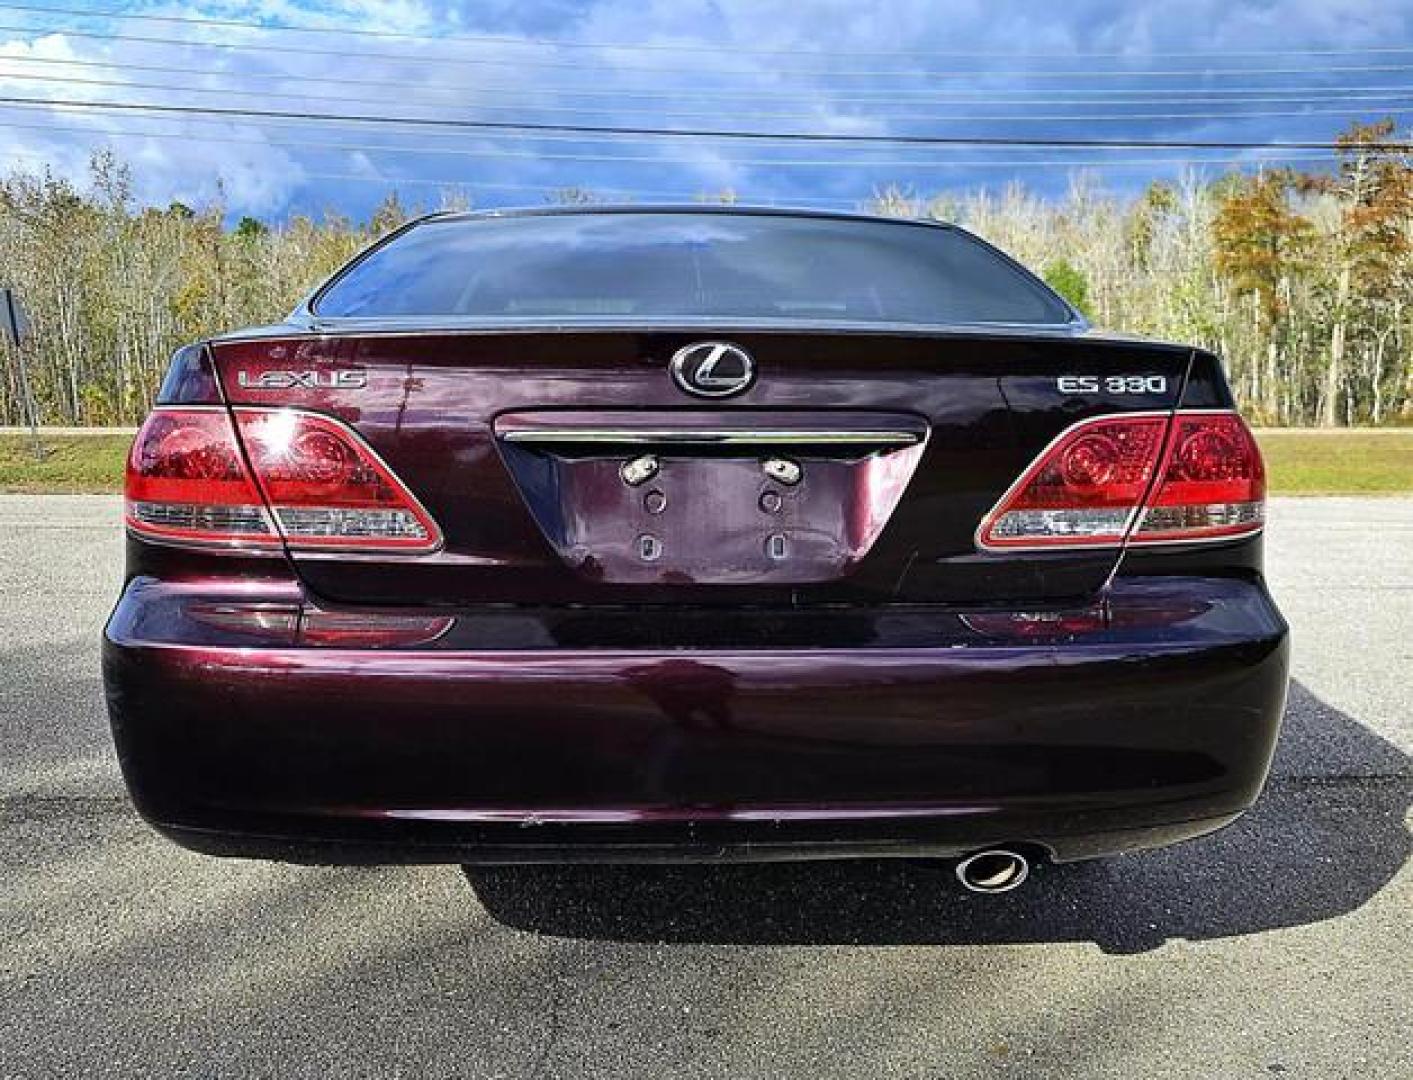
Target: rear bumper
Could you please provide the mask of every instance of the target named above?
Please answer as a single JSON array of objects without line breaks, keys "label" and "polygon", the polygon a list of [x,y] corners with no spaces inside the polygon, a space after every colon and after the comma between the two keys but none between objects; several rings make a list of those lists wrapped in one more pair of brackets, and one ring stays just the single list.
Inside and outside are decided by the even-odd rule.
[{"label": "rear bumper", "polygon": [[910,615],[906,626],[873,615],[866,633],[851,612],[850,647],[489,647],[494,618],[461,617],[459,630],[425,646],[393,650],[252,644],[238,633],[225,640],[183,617],[193,598],[220,594],[219,583],[177,587],[137,578],[122,599],[105,636],[104,667],[110,713],[124,774],[142,815],[181,844],[206,852],[320,862],[487,862],[724,860],[956,854],[998,842],[1034,844],[1061,861],[1163,845],[1220,828],[1254,802],[1265,779],[1283,705],[1287,670],[1287,628],[1259,581],[1182,579],[1118,583],[1102,626],[1069,625],[1039,638],[1029,617]]}]

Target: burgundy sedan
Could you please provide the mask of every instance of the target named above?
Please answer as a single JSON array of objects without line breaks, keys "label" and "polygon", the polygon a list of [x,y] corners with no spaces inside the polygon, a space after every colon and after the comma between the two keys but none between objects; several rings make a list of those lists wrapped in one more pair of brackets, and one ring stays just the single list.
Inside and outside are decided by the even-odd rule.
[{"label": "burgundy sedan", "polygon": [[955,858],[964,884],[988,892],[1015,887],[1035,859],[1074,860],[1170,844],[1223,827],[1255,801],[1268,770],[1287,683],[1287,629],[1262,580],[1263,464],[1214,355],[1199,348],[1094,333],[1062,298],[1005,255],[956,227],[847,215],[693,207],[440,214],[411,223],[352,261],[284,321],[180,349],[127,463],[127,583],[104,636],[106,695],[123,770],[139,811],[169,838],[202,852],[308,861],[562,862],[925,856]]}]

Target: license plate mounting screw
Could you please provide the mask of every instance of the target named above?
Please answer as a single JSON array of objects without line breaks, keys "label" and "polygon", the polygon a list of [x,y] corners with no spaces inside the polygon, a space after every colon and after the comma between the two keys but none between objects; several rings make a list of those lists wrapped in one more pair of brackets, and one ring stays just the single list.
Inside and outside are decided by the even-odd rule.
[{"label": "license plate mounting screw", "polygon": [[621,463],[619,470],[620,476],[624,483],[633,487],[638,486],[655,476],[660,470],[660,463],[655,454],[645,454]]},{"label": "license plate mounting screw", "polygon": [[779,457],[769,457],[762,464],[763,470],[768,477],[786,486],[793,486],[799,483],[802,477],[802,468],[798,463],[787,458]]}]

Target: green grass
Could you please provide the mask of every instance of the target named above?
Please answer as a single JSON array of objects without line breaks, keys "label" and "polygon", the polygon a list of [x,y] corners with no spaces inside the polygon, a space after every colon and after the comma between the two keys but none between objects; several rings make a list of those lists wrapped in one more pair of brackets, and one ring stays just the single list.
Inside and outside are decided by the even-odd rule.
[{"label": "green grass", "polygon": [[0,490],[51,492],[115,492],[121,488],[125,460],[132,438],[128,435],[70,435],[41,437],[42,454],[36,458],[30,436],[0,433]]},{"label": "green grass", "polygon": [[[1266,458],[1273,495],[1388,494],[1413,494],[1413,428],[1387,431],[1258,431],[1258,438]],[[28,435],[0,434],[0,489],[15,491],[99,492],[119,490],[130,437],[125,435],[83,435],[43,436],[43,456],[36,461]]]},{"label": "green grass", "polygon": [[1375,431],[1273,431],[1256,433],[1267,464],[1270,493],[1278,495],[1413,494],[1413,430],[1400,429]]}]

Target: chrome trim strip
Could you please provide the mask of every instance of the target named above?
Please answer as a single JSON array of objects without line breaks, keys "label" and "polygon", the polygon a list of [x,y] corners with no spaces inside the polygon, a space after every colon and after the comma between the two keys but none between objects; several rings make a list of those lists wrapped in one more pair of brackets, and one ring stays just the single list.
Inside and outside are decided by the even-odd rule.
[{"label": "chrome trim strip", "polygon": [[855,430],[735,429],[586,428],[533,428],[513,429],[502,432],[499,437],[510,443],[572,444],[576,443],[646,445],[783,445],[792,444],[913,446],[923,441],[920,433],[895,430]]}]

